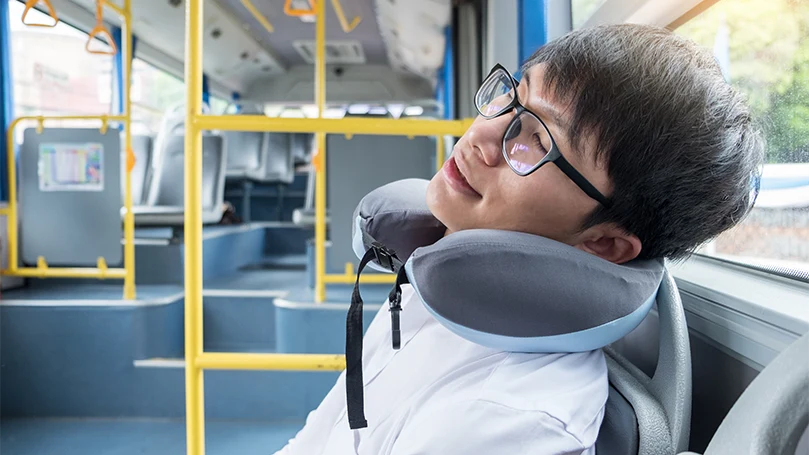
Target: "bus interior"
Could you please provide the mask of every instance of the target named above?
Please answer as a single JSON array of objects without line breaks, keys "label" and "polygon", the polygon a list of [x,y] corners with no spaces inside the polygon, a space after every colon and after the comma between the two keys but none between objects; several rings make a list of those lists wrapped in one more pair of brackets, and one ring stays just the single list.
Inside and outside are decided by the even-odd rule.
[{"label": "bus interior", "polygon": [[[596,448],[598,454],[809,454],[809,1],[793,0],[0,0],[0,118],[6,134],[0,146],[0,242],[2,265],[0,305],[0,451],[3,455],[268,454],[282,448],[298,431],[344,369],[346,317],[359,263],[351,242],[355,206],[365,194],[392,181],[434,176],[477,114],[473,96],[491,67],[498,63],[515,71],[540,46],[575,29],[603,24],[640,23],[665,27],[712,50],[728,82],[748,96],[755,117],[765,123],[768,144],[759,197],[748,218],[685,260],[670,263],[655,307],[633,332],[606,348],[611,392]],[[384,303],[393,283],[392,275],[367,271],[361,277],[365,328]]]}]

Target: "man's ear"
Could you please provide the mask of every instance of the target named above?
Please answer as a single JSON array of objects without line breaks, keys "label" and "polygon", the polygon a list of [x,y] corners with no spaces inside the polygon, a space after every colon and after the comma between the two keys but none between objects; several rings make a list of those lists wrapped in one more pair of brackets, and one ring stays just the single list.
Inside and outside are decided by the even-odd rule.
[{"label": "man's ear", "polygon": [[587,230],[583,235],[580,242],[574,246],[586,252],[593,254],[613,263],[620,264],[631,261],[637,257],[642,249],[642,245],[640,239],[633,234],[630,234],[615,226],[605,225],[600,225]]}]

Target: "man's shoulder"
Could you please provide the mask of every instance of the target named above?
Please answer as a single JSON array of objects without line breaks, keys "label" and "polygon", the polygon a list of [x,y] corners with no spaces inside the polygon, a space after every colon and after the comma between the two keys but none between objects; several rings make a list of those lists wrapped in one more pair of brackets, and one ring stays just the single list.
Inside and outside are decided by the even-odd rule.
[{"label": "man's shoulder", "polygon": [[606,362],[602,350],[562,354],[530,354],[510,353],[491,374],[477,395],[478,399],[530,413],[540,412],[558,421],[565,431],[586,445],[594,443],[601,423],[608,394],[608,380]]}]

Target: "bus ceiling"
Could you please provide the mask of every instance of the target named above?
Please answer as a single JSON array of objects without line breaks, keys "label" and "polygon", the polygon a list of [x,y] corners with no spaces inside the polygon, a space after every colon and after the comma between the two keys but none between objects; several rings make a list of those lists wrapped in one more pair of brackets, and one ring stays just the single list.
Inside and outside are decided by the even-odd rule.
[{"label": "bus ceiling", "polygon": [[[327,27],[326,58],[328,83],[335,86],[328,94],[328,101],[338,103],[375,101],[409,103],[433,98],[444,61],[446,28],[451,27],[453,2],[449,0],[409,0],[405,3],[386,0],[328,0],[327,5]],[[212,90],[221,93],[239,93],[252,99],[275,103],[312,103],[314,91],[315,26],[308,0],[265,2],[246,0],[217,0],[205,2],[204,55],[203,70],[210,80]],[[184,2],[180,0],[139,0],[133,4],[133,30],[138,39],[136,55],[178,76],[182,76],[184,53]],[[50,0],[60,19],[87,32],[95,26],[95,0]],[[104,19],[110,25],[119,26],[117,18],[111,16]]]}]

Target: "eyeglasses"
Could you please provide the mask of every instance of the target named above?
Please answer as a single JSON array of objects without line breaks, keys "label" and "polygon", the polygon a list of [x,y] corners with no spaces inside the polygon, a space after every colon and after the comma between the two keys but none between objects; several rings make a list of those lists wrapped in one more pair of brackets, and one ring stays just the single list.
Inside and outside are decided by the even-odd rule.
[{"label": "eyeglasses", "polygon": [[527,176],[551,161],[586,194],[608,208],[612,203],[604,196],[562,156],[551,134],[544,122],[535,114],[524,107],[519,101],[517,95],[517,87],[519,83],[502,65],[496,64],[475,95],[475,105],[479,113],[486,119],[493,119],[516,109],[516,114],[506,128],[502,141],[502,152],[505,159],[514,172],[521,176]]}]

